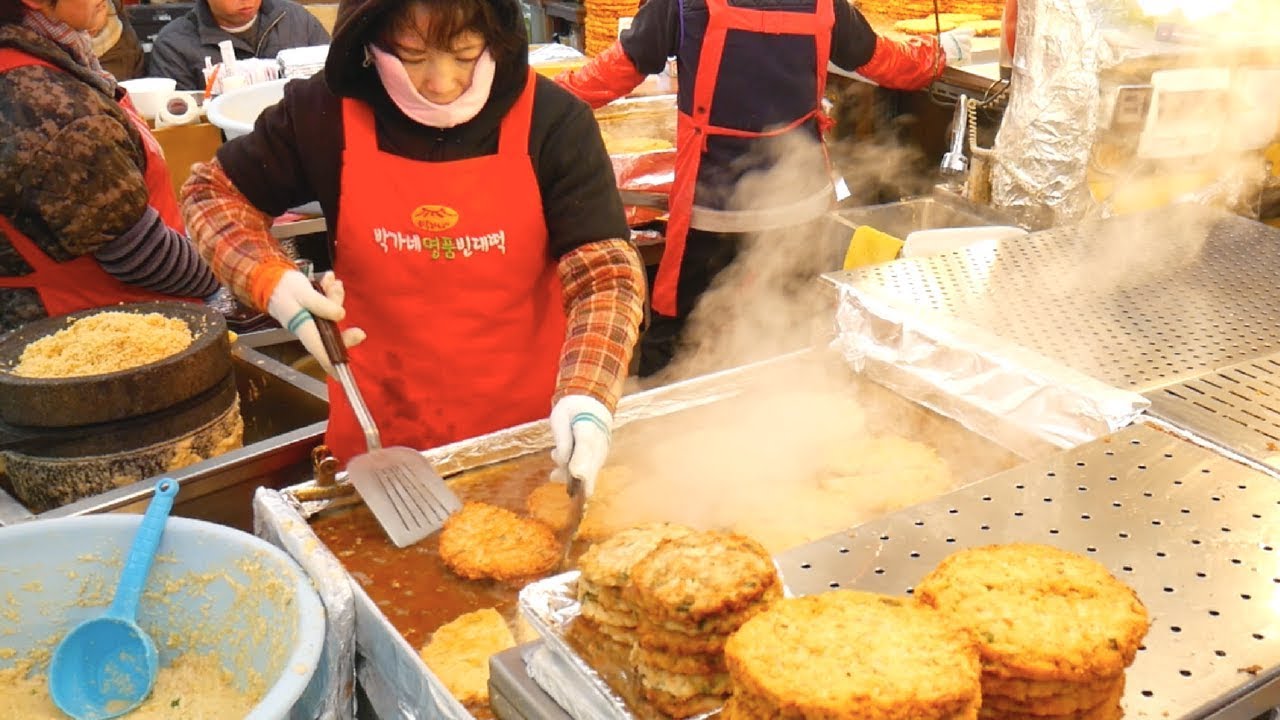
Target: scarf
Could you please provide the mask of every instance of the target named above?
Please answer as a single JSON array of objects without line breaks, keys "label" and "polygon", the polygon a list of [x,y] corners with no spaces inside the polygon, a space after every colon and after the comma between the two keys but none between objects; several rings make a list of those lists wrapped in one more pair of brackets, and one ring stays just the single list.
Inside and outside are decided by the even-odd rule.
[{"label": "scarf", "polygon": [[89,70],[98,79],[97,86],[111,97],[115,97],[117,83],[114,76],[102,68],[92,48],[92,42],[87,32],[77,31],[60,21],[49,17],[37,11],[29,11],[24,13],[21,26],[54,43],[67,53],[75,63]]},{"label": "scarf", "polygon": [[469,87],[455,100],[446,104],[433,103],[421,95],[414,86],[399,58],[371,44],[366,47],[372,55],[377,72],[391,99],[406,116],[421,124],[440,129],[451,128],[469,121],[477,115],[488,100],[496,68],[490,52],[486,49],[477,62]]}]

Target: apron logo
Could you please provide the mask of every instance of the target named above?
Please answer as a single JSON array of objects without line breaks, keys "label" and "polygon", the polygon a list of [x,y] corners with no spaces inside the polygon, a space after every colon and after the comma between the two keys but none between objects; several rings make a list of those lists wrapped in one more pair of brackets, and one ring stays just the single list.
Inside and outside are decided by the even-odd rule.
[{"label": "apron logo", "polygon": [[409,252],[426,254],[433,260],[452,260],[457,257],[468,258],[481,253],[496,253],[505,255],[507,251],[506,235],[504,230],[477,236],[470,235],[452,236],[430,235],[425,236],[415,233],[401,232],[385,228],[373,228],[373,240],[384,253],[397,252]]},{"label": "apron logo", "polygon": [[415,227],[428,232],[440,232],[454,227],[459,221],[460,217],[458,212],[452,208],[440,205],[421,205],[414,210],[411,215],[411,221]]}]

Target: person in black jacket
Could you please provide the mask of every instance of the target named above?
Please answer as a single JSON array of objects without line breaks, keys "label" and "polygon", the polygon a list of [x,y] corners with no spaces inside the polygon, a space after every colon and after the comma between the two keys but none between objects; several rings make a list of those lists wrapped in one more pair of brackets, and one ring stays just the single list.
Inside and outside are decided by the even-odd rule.
[{"label": "person in black jacket", "polygon": [[149,65],[149,76],[175,78],[179,89],[204,89],[205,81],[202,72],[207,57],[214,63],[220,62],[219,42],[232,40],[237,59],[260,58],[273,58],[283,49],[329,44],[330,38],[320,21],[300,5],[290,0],[197,0],[195,8],[185,15],[172,21],[163,28],[155,39]]}]

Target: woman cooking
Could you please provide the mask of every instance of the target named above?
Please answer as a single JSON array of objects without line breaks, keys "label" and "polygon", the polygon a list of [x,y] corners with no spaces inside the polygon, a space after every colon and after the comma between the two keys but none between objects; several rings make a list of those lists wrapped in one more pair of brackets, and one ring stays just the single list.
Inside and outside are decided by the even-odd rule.
[{"label": "woman cooking", "polygon": [[[557,463],[584,479],[589,493],[607,453],[612,416],[642,317],[644,278],[615,187],[615,179],[594,118],[585,104],[529,70],[523,18],[517,0],[342,0],[324,74],[287,85],[282,101],[259,117],[253,133],[225,144],[211,163],[197,167],[183,190],[184,213],[192,235],[220,278],[242,299],[269,312],[328,367],[312,316],[341,321],[353,371],[388,444],[429,447],[544,417],[549,406]],[[330,229],[334,268],[318,293],[266,233],[273,214],[318,199]],[[364,450],[363,434],[337,383],[331,383],[328,444],[343,461]]]},{"label": "woman cooking", "polygon": [[185,236],[169,174],[158,144],[112,76],[100,68],[87,31],[103,25],[108,0],[0,0],[0,333],[37,319],[122,302],[210,296],[217,288],[216,279]]}]

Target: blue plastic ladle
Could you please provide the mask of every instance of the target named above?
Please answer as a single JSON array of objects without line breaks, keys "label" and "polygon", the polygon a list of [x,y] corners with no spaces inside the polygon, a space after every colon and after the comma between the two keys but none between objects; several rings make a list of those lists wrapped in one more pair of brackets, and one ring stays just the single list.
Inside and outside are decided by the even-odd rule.
[{"label": "blue plastic ladle", "polygon": [[143,517],[131,548],[111,606],[102,616],[82,622],[63,638],[54,652],[49,673],[49,692],[58,708],[76,720],[106,720],[132,711],[148,697],[154,684],[159,665],[158,654],[153,640],[135,621],[139,602],[179,486],[176,481],[165,477],[157,483],[153,497]]}]

